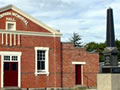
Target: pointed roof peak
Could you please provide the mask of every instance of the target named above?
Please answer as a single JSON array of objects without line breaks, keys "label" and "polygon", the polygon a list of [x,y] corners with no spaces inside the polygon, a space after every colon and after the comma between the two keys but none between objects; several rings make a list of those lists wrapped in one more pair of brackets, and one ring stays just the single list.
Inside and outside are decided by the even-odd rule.
[{"label": "pointed roof peak", "polygon": [[13,7],[15,5],[12,4],[10,4],[5,7]]},{"label": "pointed roof peak", "polygon": [[9,8],[11,8],[15,6],[11,4],[8,5],[1,8],[0,9]]},{"label": "pointed roof peak", "polygon": [[[0,8],[0,12],[2,12],[8,10],[8,9],[14,9],[15,8],[16,9],[16,7],[13,5],[12,4],[9,4],[10,5],[4,6],[4,7]],[[17,8],[18,9],[18,8]]]},{"label": "pointed roof peak", "polygon": [[22,15],[32,21],[40,26],[41,26],[46,29],[52,33],[56,36],[56,35],[60,35],[61,37],[61,33],[46,25],[33,17],[24,12],[15,6],[11,4],[9,5],[8,5],[4,7],[0,8],[0,13],[8,10],[11,9]]}]

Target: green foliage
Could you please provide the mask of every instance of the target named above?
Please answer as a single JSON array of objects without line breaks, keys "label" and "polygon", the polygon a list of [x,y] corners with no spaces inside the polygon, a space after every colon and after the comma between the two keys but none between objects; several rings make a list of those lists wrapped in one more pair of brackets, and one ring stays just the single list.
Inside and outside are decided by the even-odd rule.
[{"label": "green foliage", "polygon": [[119,52],[118,55],[118,61],[120,61],[120,40],[116,40],[115,45],[116,43],[116,47],[117,47]]},{"label": "green foliage", "polygon": [[94,42],[91,42],[87,44],[86,43],[85,48],[86,48],[88,52],[92,52],[97,50],[98,46],[98,44]]},{"label": "green foliage", "polygon": [[69,41],[73,43],[74,47],[82,47],[82,45],[80,44],[82,44],[81,40],[81,36],[77,33],[74,32],[72,37],[68,40],[71,40]]},{"label": "green foliage", "polygon": [[85,48],[86,48],[88,52],[98,52],[100,56],[99,58],[100,62],[104,61],[103,52],[103,51],[105,47],[105,43],[101,43],[91,42],[87,44],[86,43]]},{"label": "green foliage", "polygon": [[100,62],[103,62],[104,60],[103,52],[105,47],[106,47],[106,44],[104,43],[99,43],[98,45],[97,52],[99,52],[99,58]]},{"label": "green foliage", "polygon": [[[104,49],[106,46],[106,44],[105,43],[101,43],[91,42],[89,43],[84,46],[87,50],[89,52],[99,52],[100,57],[99,58],[100,62],[105,60],[104,59],[103,53]],[[119,51],[118,55],[118,59],[120,62],[120,40],[116,40],[115,42],[116,46],[117,47]]]}]

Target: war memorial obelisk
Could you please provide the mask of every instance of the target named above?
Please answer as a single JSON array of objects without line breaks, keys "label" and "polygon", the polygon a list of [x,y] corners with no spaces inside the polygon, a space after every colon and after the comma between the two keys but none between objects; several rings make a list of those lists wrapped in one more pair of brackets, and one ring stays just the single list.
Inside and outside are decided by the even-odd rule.
[{"label": "war memorial obelisk", "polygon": [[115,38],[114,27],[113,12],[112,8],[108,8],[110,9],[107,9],[107,21],[106,36],[106,49],[105,47],[103,54],[104,52],[104,65],[102,69],[102,72],[105,73],[119,73],[120,72],[120,68],[118,66],[118,59],[117,54],[118,56],[118,50],[115,44]]},{"label": "war memorial obelisk", "polygon": [[110,9],[107,9],[107,26],[106,30],[107,28],[106,33],[106,49],[105,47],[103,54],[104,52],[104,64],[102,68],[102,73],[98,74],[97,77],[97,90],[120,90],[120,67],[118,65],[118,59],[117,54],[118,56],[118,50],[115,44],[115,40],[114,25],[113,16],[113,12],[112,8],[108,8]]}]

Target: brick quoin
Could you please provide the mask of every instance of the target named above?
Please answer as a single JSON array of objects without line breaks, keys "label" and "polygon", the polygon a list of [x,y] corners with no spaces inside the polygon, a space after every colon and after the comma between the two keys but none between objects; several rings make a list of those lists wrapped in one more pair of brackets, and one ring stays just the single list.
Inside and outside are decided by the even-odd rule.
[{"label": "brick quoin", "polygon": [[[72,64],[72,62],[83,62],[87,63],[83,65],[83,85],[90,86],[96,86],[96,76],[99,71],[99,57],[98,53],[90,53],[86,52],[86,50],[82,48],[76,48],[70,43],[62,43],[60,39],[62,38],[56,36],[50,37],[52,36],[40,36],[30,35],[20,34],[20,40],[20,44],[18,44],[19,38],[18,40],[18,36],[19,34],[16,34],[16,45],[14,45],[14,36],[15,32],[12,33],[12,46],[10,46],[10,33],[6,33],[6,18],[14,18],[16,23],[16,32],[19,31],[25,31],[29,33],[30,31],[33,32],[38,32],[47,33],[51,34],[51,32],[45,28],[28,19],[28,18],[23,15],[19,14],[19,12],[15,11],[11,8],[10,9],[4,10],[1,13],[0,11],[0,16],[2,13],[9,12],[14,12],[20,15],[25,18],[28,22],[28,23],[27,27],[19,18],[10,15],[0,18],[0,30],[5,30],[5,31],[2,37],[2,33],[0,33],[0,51],[19,52],[21,52],[22,53],[21,58],[21,88],[59,88],[74,87],[76,84],[76,77],[75,64]],[[49,47],[49,64],[49,75],[43,74],[38,74],[36,77],[35,72],[35,47]],[[6,45],[6,34],[8,34],[8,45]],[[0,73],[1,71],[1,61],[0,63]],[[1,85],[1,78],[0,79],[0,87]],[[1,54],[0,56],[0,62],[1,60]],[[3,37],[3,42],[4,41],[2,44],[2,39]],[[0,76],[1,77],[1,73]]]}]

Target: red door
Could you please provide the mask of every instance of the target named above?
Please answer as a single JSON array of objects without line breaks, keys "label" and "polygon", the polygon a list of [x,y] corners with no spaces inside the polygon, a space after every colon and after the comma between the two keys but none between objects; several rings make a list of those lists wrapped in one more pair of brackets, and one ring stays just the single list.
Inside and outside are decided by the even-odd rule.
[{"label": "red door", "polygon": [[18,62],[4,62],[4,86],[18,86]]},{"label": "red door", "polygon": [[81,85],[82,83],[81,82],[82,80],[81,75],[82,77],[81,72],[81,65],[76,65],[76,85]]}]

